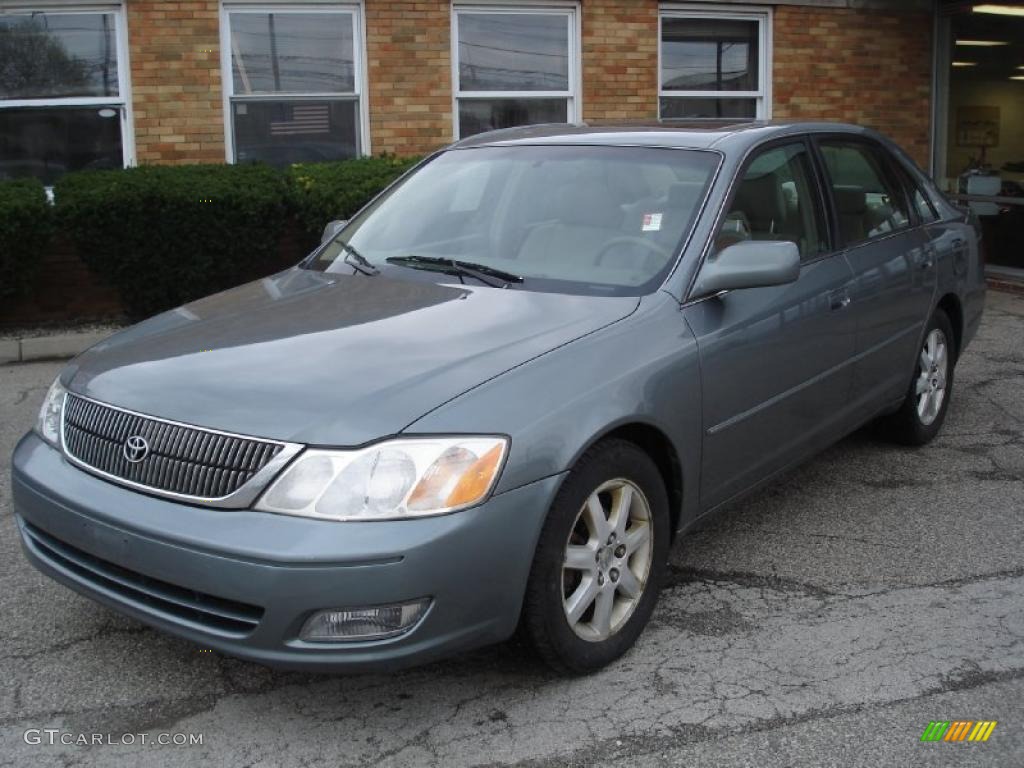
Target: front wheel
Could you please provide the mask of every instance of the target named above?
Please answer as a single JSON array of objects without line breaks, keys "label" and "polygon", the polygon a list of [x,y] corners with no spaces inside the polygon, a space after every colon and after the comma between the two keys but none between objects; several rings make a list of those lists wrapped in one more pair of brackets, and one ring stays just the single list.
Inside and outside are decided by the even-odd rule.
[{"label": "front wheel", "polygon": [[580,674],[601,668],[625,653],[634,643],[653,612],[668,552],[670,529],[667,495],[662,477],[652,459],[634,444],[620,440],[607,440],[588,451],[571,472],[556,497],[542,531],[528,583],[523,618],[526,630],[542,658],[559,673]]},{"label": "front wheel", "polygon": [[882,427],[887,436],[900,443],[917,446],[930,442],[938,433],[944,421],[952,393],[954,368],[957,353],[952,327],[948,317],[941,309],[937,309],[929,321],[915,365],[915,371],[905,400],[899,411],[882,421]]}]

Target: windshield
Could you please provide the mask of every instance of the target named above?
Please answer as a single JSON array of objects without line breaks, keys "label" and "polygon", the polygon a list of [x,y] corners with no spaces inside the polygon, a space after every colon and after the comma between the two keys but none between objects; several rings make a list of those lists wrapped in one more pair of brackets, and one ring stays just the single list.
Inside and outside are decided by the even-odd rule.
[{"label": "windshield", "polygon": [[640,147],[570,146],[469,147],[444,152],[410,175],[357,216],[305,266],[316,270],[353,272],[353,252],[385,272],[434,269],[426,279],[468,280],[467,273],[439,274],[427,260],[454,260],[524,278],[514,283],[514,289],[609,295],[640,295],[657,289],[672,265],[685,236],[689,233],[718,161],[718,154],[704,151]]}]

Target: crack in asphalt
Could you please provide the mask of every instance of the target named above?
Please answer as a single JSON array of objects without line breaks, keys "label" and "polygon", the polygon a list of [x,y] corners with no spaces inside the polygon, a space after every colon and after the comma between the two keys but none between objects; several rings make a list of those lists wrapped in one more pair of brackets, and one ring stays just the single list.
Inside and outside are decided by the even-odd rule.
[{"label": "crack in asphalt", "polygon": [[734,584],[739,586],[765,588],[783,592],[803,592],[809,595],[824,597],[838,596],[842,593],[813,584],[794,580],[774,575],[732,570],[715,570],[706,568],[686,567],[669,564],[667,574],[663,583],[663,590],[693,583],[709,585]]},{"label": "crack in asphalt", "polygon": [[141,635],[150,634],[153,630],[144,625],[140,624],[136,627],[117,627],[108,622],[89,635],[71,638],[27,653],[10,653],[0,655],[0,661],[25,661],[48,655],[64,652],[78,645],[93,642],[116,635]]},{"label": "crack in asphalt", "polygon": [[481,764],[480,768],[499,766],[503,768],[539,768],[589,766],[601,761],[630,760],[640,754],[656,753],[662,750],[692,744],[757,733],[769,732],[810,722],[835,719],[848,715],[868,711],[881,711],[946,693],[969,690],[1014,680],[1024,679],[1024,668],[1000,672],[969,673],[934,686],[916,695],[871,705],[854,705],[817,709],[789,717],[767,718],[742,727],[716,729],[700,725],[684,725],[669,729],[671,733],[654,735],[647,733],[625,735],[606,739],[578,750],[545,758],[503,763]]}]

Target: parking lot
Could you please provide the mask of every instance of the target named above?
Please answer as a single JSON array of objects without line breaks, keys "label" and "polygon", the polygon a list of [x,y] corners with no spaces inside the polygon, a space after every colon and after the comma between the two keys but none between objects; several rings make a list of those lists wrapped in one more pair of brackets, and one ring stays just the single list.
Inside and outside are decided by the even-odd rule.
[{"label": "parking lot", "polygon": [[[990,292],[984,325],[957,370],[954,398],[944,430],[935,443],[918,451],[879,443],[866,433],[856,434],[678,543],[671,558],[671,573],[650,626],[634,650],[613,667],[585,679],[555,678],[515,642],[399,674],[343,677],[282,673],[207,652],[100,607],[38,574],[22,557],[12,514],[8,466],[15,442],[30,426],[59,362],[0,366],[0,727],[0,764],[37,766],[254,765],[688,765],[827,766],[931,765],[1020,766],[1024,741],[1024,297]],[[987,743],[920,743],[921,733],[932,720],[998,720]],[[26,743],[25,730],[50,728],[118,740],[135,733],[134,742],[83,746]],[[201,746],[143,745],[138,734],[202,734]]]}]

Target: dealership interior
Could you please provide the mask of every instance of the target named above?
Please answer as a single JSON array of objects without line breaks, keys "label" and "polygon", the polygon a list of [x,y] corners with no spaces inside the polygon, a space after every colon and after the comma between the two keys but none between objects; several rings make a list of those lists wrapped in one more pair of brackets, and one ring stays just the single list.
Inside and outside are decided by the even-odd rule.
[{"label": "dealership interior", "polygon": [[969,204],[979,216],[984,227],[988,268],[993,275],[1024,279],[1024,251],[1020,235],[1024,228],[1024,3],[954,3],[944,3],[938,16],[935,135],[933,164],[935,177],[946,192]]}]

